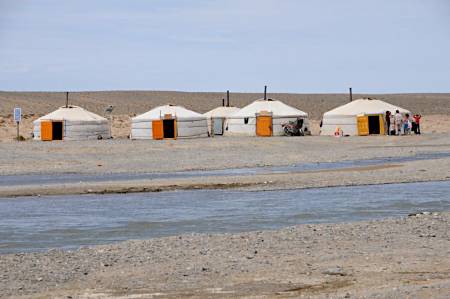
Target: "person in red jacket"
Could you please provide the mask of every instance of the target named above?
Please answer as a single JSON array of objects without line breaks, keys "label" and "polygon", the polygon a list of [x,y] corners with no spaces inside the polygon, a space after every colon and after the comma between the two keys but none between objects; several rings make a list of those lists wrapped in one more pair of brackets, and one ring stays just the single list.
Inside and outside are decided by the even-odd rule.
[{"label": "person in red jacket", "polygon": [[420,129],[420,125],[421,115],[419,114],[415,114],[413,117],[415,124],[415,134],[421,134]]}]

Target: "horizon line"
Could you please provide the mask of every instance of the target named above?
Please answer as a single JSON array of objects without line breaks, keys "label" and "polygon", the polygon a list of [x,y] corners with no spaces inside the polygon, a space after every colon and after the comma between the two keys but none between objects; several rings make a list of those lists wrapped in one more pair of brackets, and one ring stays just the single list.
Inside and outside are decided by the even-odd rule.
[{"label": "horizon line", "polygon": [[[147,89],[113,89],[109,90],[103,89],[97,90],[0,90],[0,92],[11,93],[63,93],[67,92],[72,93],[84,93],[121,92],[163,92],[186,93],[225,93],[228,91],[231,93],[240,94],[264,94],[264,91],[235,91],[229,90],[215,91],[198,91],[176,90],[169,90]],[[388,95],[427,94],[450,94],[450,91],[446,92],[423,92],[425,91],[417,92],[358,92],[353,90],[353,95]],[[267,94],[288,94],[311,95],[348,95],[350,91],[344,92],[290,92],[268,91]]]}]

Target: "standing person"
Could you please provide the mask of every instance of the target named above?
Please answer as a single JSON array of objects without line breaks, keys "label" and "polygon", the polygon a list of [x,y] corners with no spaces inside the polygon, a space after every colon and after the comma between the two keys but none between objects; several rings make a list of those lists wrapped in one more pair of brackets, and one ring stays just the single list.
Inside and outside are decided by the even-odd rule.
[{"label": "standing person", "polygon": [[403,122],[403,118],[399,110],[396,110],[395,119],[395,123],[396,135],[401,135],[401,133]]},{"label": "standing person", "polygon": [[390,119],[391,113],[390,111],[386,111],[385,120],[386,121],[387,135],[390,135]]},{"label": "standing person", "polygon": [[420,125],[421,115],[419,114],[415,114],[413,117],[416,124],[416,128],[415,133],[420,135],[421,134],[420,129]]},{"label": "standing person", "polygon": [[395,118],[394,114],[391,114],[390,117],[390,125],[389,129],[390,131],[390,135],[396,135],[395,122]]},{"label": "standing person", "polygon": [[403,123],[403,129],[404,135],[409,135],[411,132],[411,121],[409,117],[409,115],[410,114],[406,113],[405,116]]}]

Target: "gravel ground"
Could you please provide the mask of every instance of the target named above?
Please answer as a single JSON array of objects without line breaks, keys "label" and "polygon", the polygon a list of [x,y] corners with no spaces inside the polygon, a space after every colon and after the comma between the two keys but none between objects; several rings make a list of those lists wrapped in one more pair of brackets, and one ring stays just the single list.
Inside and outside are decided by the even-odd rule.
[{"label": "gravel ground", "polygon": [[450,151],[450,133],[445,134],[432,134],[416,136],[382,136],[337,138],[324,136],[259,138],[255,137],[225,137],[161,141],[145,140],[132,141],[128,140],[73,141],[53,142],[28,142],[0,143],[0,158],[1,174],[44,174],[67,173],[126,173],[163,172],[187,170],[221,169],[273,165],[289,165],[294,163],[315,162],[331,162],[391,156],[393,157],[408,156],[423,152],[435,152]]},{"label": "gravel ground", "polygon": [[0,255],[0,298],[176,298],[180,297],[201,298],[227,298],[231,297],[258,298],[296,298],[300,297],[323,298],[448,298],[450,294],[450,214],[424,213],[407,217],[377,221],[342,224],[305,225],[274,231],[262,231],[237,234],[207,235],[186,235],[142,241],[131,241],[108,246],[101,246],[73,251],[54,250],[44,253]]},{"label": "gravel ground", "polygon": [[[88,142],[57,142],[51,143],[35,142],[13,143],[0,143],[0,169],[2,175],[75,173],[84,174],[166,172],[192,170],[204,170],[286,165],[314,162],[337,162],[347,160],[370,159],[381,157],[405,157],[423,153],[450,153],[450,134],[428,134],[430,135],[393,137],[385,136],[364,138],[360,137],[339,138],[314,136],[301,138],[276,137],[272,138],[211,138],[162,142],[117,140]],[[294,174],[278,174],[246,176],[209,176],[181,179],[164,179],[85,183],[77,183],[48,186],[8,186],[0,187],[0,196],[9,196],[47,194],[159,191],[164,190],[202,188],[224,188],[277,189],[408,182],[450,179],[450,157],[438,159],[379,165],[347,169],[314,171]]]}]

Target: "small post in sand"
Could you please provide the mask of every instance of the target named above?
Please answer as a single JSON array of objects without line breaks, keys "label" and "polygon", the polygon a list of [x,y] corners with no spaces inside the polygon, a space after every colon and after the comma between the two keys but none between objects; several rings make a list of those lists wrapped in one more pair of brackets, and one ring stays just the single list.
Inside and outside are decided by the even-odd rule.
[{"label": "small post in sand", "polygon": [[21,108],[17,107],[15,108],[14,109],[14,120],[16,123],[17,127],[16,140],[19,141],[20,141],[19,136],[20,138],[20,124],[22,112],[21,114]]}]

